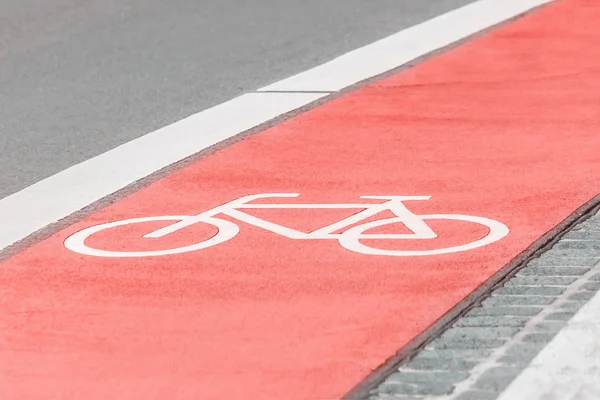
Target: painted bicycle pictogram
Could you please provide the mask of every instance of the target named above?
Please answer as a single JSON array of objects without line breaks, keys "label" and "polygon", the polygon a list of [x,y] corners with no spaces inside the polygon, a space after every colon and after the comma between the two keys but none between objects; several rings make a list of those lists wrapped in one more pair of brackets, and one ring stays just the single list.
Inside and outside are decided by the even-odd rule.
[{"label": "painted bicycle pictogram", "polygon": [[[465,251],[481,247],[498,241],[509,233],[507,226],[500,222],[483,217],[454,214],[442,214],[416,215],[405,206],[404,201],[428,201],[431,196],[359,196],[362,200],[386,200],[382,202],[327,204],[275,203],[252,203],[256,200],[278,198],[294,198],[300,195],[296,193],[271,193],[245,196],[196,215],[186,216],[158,216],[129,219],[105,223],[84,229],[68,237],[64,244],[71,251],[85,255],[101,257],[146,257],[172,255],[205,249],[225,242],[235,237],[240,231],[239,225],[229,220],[216,217],[221,214],[235,220],[258,227],[290,239],[301,240],[337,240],[342,247],[354,252],[370,255],[395,256],[423,256],[444,254]],[[93,248],[85,244],[86,240],[96,233],[125,225],[145,223],[154,221],[173,221],[174,223],[144,235],[144,238],[158,239],[195,224],[203,223],[212,225],[217,228],[217,233],[208,239],[182,247],[148,251],[113,251]],[[377,248],[365,245],[364,240],[436,239],[437,235],[426,222],[428,220],[457,220],[483,225],[489,229],[489,233],[483,238],[457,246],[427,250],[394,250]],[[308,233],[289,228],[251,215],[242,211],[252,209],[356,209],[363,210],[337,222]],[[411,233],[390,234],[386,233],[365,233],[369,230],[396,223],[402,223]],[[395,216],[357,224],[385,211],[391,211]],[[346,228],[342,233],[336,233]]]}]

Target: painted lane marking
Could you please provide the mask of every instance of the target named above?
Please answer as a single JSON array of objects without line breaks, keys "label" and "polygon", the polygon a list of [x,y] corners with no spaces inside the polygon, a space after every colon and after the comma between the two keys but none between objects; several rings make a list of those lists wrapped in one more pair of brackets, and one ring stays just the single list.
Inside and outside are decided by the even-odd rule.
[{"label": "painted lane marking", "polygon": [[552,0],[482,0],[467,5],[406,29],[366,46],[347,53],[322,65],[259,89],[259,91],[310,91],[317,90],[338,91],[346,87],[405,64],[423,55],[447,46],[471,35],[543,4]]},{"label": "painted lane marking", "polygon": [[[368,255],[397,256],[426,256],[446,254],[470,250],[496,242],[508,234],[509,230],[504,224],[487,218],[463,215],[442,214],[430,215],[415,215],[403,203],[404,201],[429,200],[431,196],[360,196],[361,199],[371,199],[388,200],[383,203],[333,204],[249,204],[252,200],[275,198],[294,198],[300,195],[289,193],[271,193],[245,196],[194,216],[167,216],[136,218],[96,225],[77,232],[66,239],[65,247],[74,252],[85,255],[101,257],[147,257],[180,254],[208,248],[233,239],[240,231],[239,226],[227,220],[214,217],[221,214],[291,239],[336,239],[342,247],[355,252]],[[197,223],[211,224],[217,228],[217,232],[202,242],[178,248],[142,252],[134,251],[114,251],[95,249],[84,244],[90,236],[111,228],[155,221],[178,221],[143,236],[147,238],[161,238]],[[434,239],[438,237],[427,224],[424,220],[446,220],[465,221],[485,226],[489,231],[485,237],[462,245],[430,250],[401,250],[381,249],[365,245],[361,240]],[[239,209],[349,209],[364,209],[342,220],[308,233],[295,230],[245,213]],[[412,233],[396,234],[364,233],[371,229],[394,224],[404,224]],[[385,211],[391,211],[396,217],[377,220],[354,226],[341,233],[334,233]]]},{"label": "painted lane marking", "polygon": [[330,91],[340,89],[399,66],[449,44],[548,2],[548,0],[480,0],[346,54],[328,63],[261,89],[278,91],[290,89],[303,91],[302,86],[310,86],[309,91],[326,93],[250,93],[181,120],[58,173],[6,198],[0,200],[0,251],[39,230],[167,166],[238,134],[323,97]]},{"label": "painted lane marking", "polygon": [[158,170],[269,120],[303,106],[324,96],[324,94],[288,93],[254,93],[244,95],[174,123],[65,170],[12,195],[0,200],[0,250],[24,238],[38,230],[77,211],[98,200]]}]

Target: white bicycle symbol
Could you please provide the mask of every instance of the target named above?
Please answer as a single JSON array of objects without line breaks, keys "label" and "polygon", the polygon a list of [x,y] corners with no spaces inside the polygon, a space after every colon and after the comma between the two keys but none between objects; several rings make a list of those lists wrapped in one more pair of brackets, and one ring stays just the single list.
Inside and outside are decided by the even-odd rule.
[{"label": "white bicycle symbol", "polygon": [[[240,229],[236,223],[215,217],[219,214],[256,226],[291,239],[336,239],[342,247],[355,252],[370,255],[401,256],[420,256],[435,255],[465,251],[488,245],[501,239],[509,233],[509,229],[502,223],[488,218],[453,214],[416,215],[406,208],[403,201],[420,200],[429,200],[431,196],[360,196],[361,199],[388,200],[382,203],[331,204],[272,204],[249,203],[258,199],[281,198],[294,198],[300,195],[295,193],[271,193],[245,196],[194,216],[160,216],[129,219],[92,226],[76,233],[67,238],[64,244],[71,251],[85,255],[104,257],[146,257],[172,255],[205,249],[227,241],[235,237]],[[172,224],[142,236],[146,238],[161,238],[194,224],[203,223],[213,225],[218,231],[214,236],[204,241],[187,246],[155,251],[111,251],[92,248],[85,244],[86,239],[98,232],[125,225],[144,223],[154,221],[177,221]],[[463,245],[431,250],[397,250],[379,249],[365,245],[361,240],[384,239],[394,240],[405,239],[433,239],[438,236],[424,221],[433,219],[465,221],[483,225],[490,229],[485,237]],[[258,218],[241,211],[245,209],[363,209],[363,210],[335,223],[308,233],[299,231]],[[400,222],[413,233],[391,234],[364,233],[371,229]],[[334,233],[384,211],[390,211],[397,216],[356,225],[340,233]]]}]

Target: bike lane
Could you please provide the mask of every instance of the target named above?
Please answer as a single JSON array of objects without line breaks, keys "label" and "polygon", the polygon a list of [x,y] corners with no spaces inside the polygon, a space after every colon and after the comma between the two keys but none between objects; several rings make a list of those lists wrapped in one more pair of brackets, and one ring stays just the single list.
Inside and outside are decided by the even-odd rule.
[{"label": "bike lane", "polygon": [[[600,191],[600,114],[600,56],[590,51],[600,38],[600,6],[586,0],[561,1],[421,64],[332,101],[202,159],[113,204],[2,263],[0,381],[5,398],[147,399],[152,398],[338,398],[530,245]],[[465,252],[419,257],[396,257],[355,253],[330,240],[294,240],[239,221],[240,233],[229,241],[198,251],[160,257],[104,258],[75,254],[62,245],[71,234],[105,222],[161,215],[194,215],[241,197],[261,193],[300,193],[297,199],[261,200],[276,203],[370,203],[359,196],[431,196],[430,200],[404,202],[414,214],[458,214],[490,218],[506,225],[511,233],[494,243]],[[140,237],[167,224],[154,222],[99,233],[86,244],[109,250],[151,250],[188,245],[208,238],[217,231],[200,223],[157,240]],[[464,244],[486,236],[486,229],[466,222],[426,220],[439,237],[431,240],[369,241],[374,248],[425,250]],[[246,210],[249,214],[308,232],[352,215],[347,209],[319,210]],[[406,233],[406,227],[394,226],[373,233]]]}]

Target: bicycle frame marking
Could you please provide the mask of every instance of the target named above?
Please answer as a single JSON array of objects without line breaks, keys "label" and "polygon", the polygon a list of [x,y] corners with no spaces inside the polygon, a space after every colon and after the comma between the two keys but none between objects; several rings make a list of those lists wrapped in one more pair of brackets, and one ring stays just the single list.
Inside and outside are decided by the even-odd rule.
[{"label": "bicycle frame marking", "polygon": [[[417,256],[443,254],[468,250],[486,245],[501,239],[509,233],[509,229],[502,223],[487,218],[452,214],[418,215],[413,213],[404,205],[403,201],[422,201],[429,200],[431,196],[360,196],[361,199],[388,200],[382,203],[299,204],[289,203],[249,203],[255,200],[277,198],[297,198],[299,193],[269,193],[245,196],[196,215],[192,216],[169,216],[138,218],[107,223],[88,228],[71,235],[65,242],[65,246],[72,251],[82,254],[103,257],[140,257],[170,255],[199,250],[219,244],[231,239],[239,233],[239,227],[236,223],[216,217],[220,214],[228,216],[233,219],[255,226],[291,239],[315,240],[320,239],[336,239],[342,247],[355,252],[371,255],[402,256]],[[202,242],[175,249],[140,252],[116,252],[91,248],[85,245],[85,240],[94,233],[119,226],[152,221],[179,221],[142,236],[146,238],[158,239],[198,223],[206,223],[216,226],[218,230],[216,235]],[[489,228],[490,232],[486,237],[463,245],[431,250],[391,250],[369,247],[359,241],[367,239],[386,239],[390,240],[409,239],[435,239],[438,235],[425,223],[426,219],[445,219],[466,221],[483,225]],[[307,233],[283,226],[245,213],[244,209],[361,209],[363,210],[334,223]],[[363,233],[370,229],[395,223],[403,223],[412,233],[392,234]],[[356,225],[341,233],[335,233],[378,214],[384,211],[391,211],[396,217],[387,218]]]},{"label": "bicycle frame marking", "polygon": [[[428,200],[431,196],[361,196],[360,199],[385,199],[389,200],[383,203],[325,204],[247,204],[251,201],[267,198],[295,198],[300,195],[296,193],[274,193],[270,194],[249,195],[188,218],[172,225],[160,229],[144,236],[148,238],[159,238],[199,222],[203,222],[207,218],[222,214],[251,225],[256,226],[291,239],[339,239],[342,234],[332,233],[387,210],[392,210],[396,215],[402,216],[406,227],[415,233],[411,234],[402,234],[384,235],[370,234],[367,238],[376,239],[380,238],[385,239],[429,239],[438,237],[428,226],[405,207],[402,201],[411,200]],[[364,210],[335,223],[308,233],[285,227],[245,213],[239,209],[364,209]]]}]

